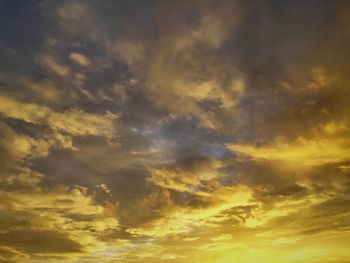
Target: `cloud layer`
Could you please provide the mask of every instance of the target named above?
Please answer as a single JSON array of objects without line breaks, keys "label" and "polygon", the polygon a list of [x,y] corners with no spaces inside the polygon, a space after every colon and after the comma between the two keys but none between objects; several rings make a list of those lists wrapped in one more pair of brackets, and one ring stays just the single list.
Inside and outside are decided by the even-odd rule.
[{"label": "cloud layer", "polygon": [[3,21],[0,34],[0,262],[126,262],[226,263],[275,262],[345,263],[349,261],[350,125],[349,59],[350,23],[350,5],[343,1],[146,1],[50,1],[2,2],[0,12]]}]

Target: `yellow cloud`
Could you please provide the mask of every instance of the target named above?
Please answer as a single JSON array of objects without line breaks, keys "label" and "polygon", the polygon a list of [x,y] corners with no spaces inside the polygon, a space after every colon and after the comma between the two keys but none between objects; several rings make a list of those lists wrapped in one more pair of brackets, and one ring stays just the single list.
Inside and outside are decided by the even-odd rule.
[{"label": "yellow cloud", "polygon": [[152,223],[151,225],[138,228],[130,228],[128,231],[133,234],[140,235],[146,235],[159,238],[169,235],[185,233],[190,232],[193,228],[202,227],[209,229],[212,226],[211,221],[223,212],[234,207],[241,206],[250,205],[255,203],[252,190],[248,187],[244,185],[237,185],[230,187],[223,187],[206,195],[207,200],[209,203],[207,207],[190,208],[174,208],[161,218]]},{"label": "yellow cloud", "polygon": [[[186,30],[183,34],[179,35],[172,40],[172,44],[174,45],[174,52],[185,52],[194,49],[198,43],[202,43],[203,45],[207,45],[215,49],[219,48],[224,42],[228,34],[228,27],[224,27],[223,25],[225,22],[222,16],[212,14],[202,17],[200,23],[197,27]],[[231,34],[233,28],[231,24]]]},{"label": "yellow cloud", "polygon": [[224,234],[214,237],[211,238],[212,241],[217,241],[228,240],[232,239],[232,236],[229,234]]},{"label": "yellow cloud", "polygon": [[222,174],[218,170],[222,165],[221,161],[209,160],[202,160],[193,160],[194,167],[188,167],[179,165],[179,167],[169,167],[163,168],[151,169],[151,176],[148,180],[162,187],[179,191],[198,192],[203,182],[207,182],[213,179],[220,177]]},{"label": "yellow cloud", "polygon": [[69,74],[70,70],[68,67],[63,65],[58,62],[57,61],[52,55],[45,54],[41,56],[40,55],[39,61],[41,64],[45,69],[49,69],[52,72],[60,76],[66,76]]},{"label": "yellow cloud", "polygon": [[[281,17],[287,29],[290,18],[299,15],[299,8],[293,8],[292,16],[285,19],[267,4],[262,11],[270,16],[251,19],[260,9],[260,5],[247,5],[240,1],[154,1],[150,8],[107,2],[65,0],[57,5],[41,5],[36,11],[50,14],[49,34],[40,35],[48,40],[40,49],[48,52],[38,56],[37,62],[47,73],[47,79],[28,63],[21,63],[38,48],[32,40],[29,49],[21,50],[22,44],[5,52],[3,57],[15,59],[5,69],[13,71],[15,65],[21,64],[20,71],[31,77],[17,78],[0,75],[0,115],[4,120],[0,127],[0,262],[67,262],[228,263],[276,262],[297,263],[346,263],[349,258],[349,189],[350,153],[349,122],[341,117],[348,114],[347,58],[338,52],[346,45],[339,44],[350,28],[349,8],[337,3],[332,9],[332,30],[327,26],[308,34],[314,23],[284,41],[279,39],[280,25],[275,25]],[[215,161],[208,158],[168,164],[170,158],[186,157],[191,153],[212,156],[233,156],[220,148],[230,137],[236,141],[226,147],[239,156]],[[123,112],[121,148],[116,149],[102,140],[114,141],[116,134],[115,121],[119,115],[110,112],[96,113],[97,109],[109,108]],[[324,38],[329,50],[319,58],[317,52],[325,48],[314,48],[313,40]],[[73,136],[99,136],[104,138],[76,138],[80,150],[66,155],[62,148],[74,150]],[[264,140],[275,134],[285,136],[264,144],[252,144],[244,142]],[[283,51],[290,46],[296,47],[290,59],[285,59]],[[257,51],[256,46],[268,46],[271,41],[274,52]],[[70,185],[56,185],[58,183],[96,185],[93,189]],[[88,53],[65,53],[76,47]],[[264,37],[255,34],[256,24]],[[340,9],[344,18],[339,20],[336,14]],[[77,109],[82,101],[87,110]],[[319,66],[308,69],[316,60]],[[46,179],[43,170],[51,174]]]},{"label": "yellow cloud", "polygon": [[[210,103],[217,104],[219,109],[224,112],[228,112],[232,113],[237,105],[243,94],[245,83],[241,78],[237,77],[233,78],[228,88],[224,86],[214,78],[200,79],[186,77],[187,73],[182,68],[181,61],[167,66],[166,58],[171,51],[163,50],[154,59],[150,65],[149,76],[151,80],[149,93],[153,95],[149,98],[159,107],[167,110],[176,116],[194,116],[200,120],[200,124],[207,128],[214,129],[222,126],[217,117],[214,113],[204,107],[204,103]],[[200,61],[197,62],[200,66]]]},{"label": "yellow cloud", "polygon": [[350,165],[340,165],[342,166],[338,166],[338,170],[339,168],[342,172],[349,173],[350,173]]},{"label": "yellow cloud", "polygon": [[336,134],[347,130],[348,128],[348,123],[345,121],[338,122],[332,121],[329,122],[320,126],[321,130],[322,130],[329,134]]},{"label": "yellow cloud", "polygon": [[[17,86],[25,88],[25,90],[30,92],[30,96],[34,96],[49,102],[51,103],[55,103],[59,102],[62,94],[60,89],[56,86],[54,82],[48,79],[42,80],[37,80],[31,79],[17,74],[5,73],[0,73],[0,79],[6,86],[10,87],[17,87]],[[22,96],[22,92],[17,94]],[[29,96],[29,94],[23,94],[25,96]]]},{"label": "yellow cloud", "polygon": [[13,172],[9,171],[7,174],[0,177],[0,183],[5,186],[8,185],[17,185],[26,186],[34,188],[40,183],[44,176],[44,175],[38,172],[33,171],[28,168],[18,168],[20,169],[15,169]]},{"label": "yellow cloud", "polygon": [[69,55],[69,57],[70,59],[78,64],[82,65],[83,66],[88,66],[90,63],[89,59],[85,56],[82,54],[75,52],[74,52]]},{"label": "yellow cloud", "polygon": [[[224,76],[227,81],[223,82],[221,77],[223,72],[218,68],[215,67],[215,61],[207,60],[202,57],[210,56],[212,51],[221,47],[225,41],[228,33],[233,33],[236,21],[236,17],[228,24],[223,15],[218,15],[214,13],[200,17],[199,23],[196,26],[187,28],[175,35],[167,36],[154,46],[152,41],[152,48],[150,53],[145,62],[147,66],[145,73],[147,77],[147,95],[156,106],[169,112],[176,116],[193,116],[199,120],[201,125],[207,128],[214,129],[223,128],[223,124],[218,117],[221,113],[229,115],[233,112],[243,94],[245,83],[243,79],[232,69],[229,77]],[[220,112],[215,112],[208,107],[208,105],[217,105]],[[202,52],[197,52],[199,46],[204,47],[206,51]],[[167,45],[161,44],[166,41]],[[221,26],[225,23],[225,27]]]},{"label": "yellow cloud", "polygon": [[277,139],[274,143],[267,145],[263,145],[259,146],[242,144],[228,144],[227,146],[230,150],[250,157],[256,159],[279,161],[290,163],[297,165],[304,165],[311,166],[345,161],[349,159],[350,153],[350,144],[348,140],[344,138],[340,138],[332,140],[328,139],[320,139],[308,140],[301,137],[291,142],[288,142],[282,138]]},{"label": "yellow cloud", "polygon": [[[0,196],[2,201],[0,205],[0,210],[4,217],[0,218],[0,240],[4,241],[6,245],[12,245],[16,248],[35,257],[31,252],[41,251],[40,254],[54,254],[62,248],[62,252],[91,253],[102,248],[107,246],[102,237],[114,231],[118,230],[119,224],[116,218],[108,213],[108,205],[104,206],[97,204],[93,201],[93,196],[87,194],[85,188],[70,188],[61,186],[48,191],[38,188],[34,189],[30,192],[12,192],[0,191]],[[58,257],[63,257],[70,256],[70,254],[63,253],[55,255]],[[46,247],[43,240],[51,240],[51,245]],[[62,246],[62,242],[73,245],[73,247]],[[26,240],[32,240],[39,243],[37,245],[32,244]],[[28,235],[22,242],[21,233]],[[41,236],[45,239],[35,241],[37,236]],[[59,242],[55,245],[62,247],[57,249],[53,247],[55,242]],[[18,241],[12,241],[13,238]]]},{"label": "yellow cloud", "polygon": [[328,73],[324,69],[320,67],[317,67],[312,69],[310,74],[311,76],[311,81],[308,85],[309,88],[315,90],[328,87],[329,86],[331,82],[331,78]]},{"label": "yellow cloud", "polygon": [[[159,256],[170,252],[175,255],[182,255],[183,259],[178,258],[176,262],[189,262],[189,260],[201,262],[236,262],[247,263],[260,261],[267,262],[331,262],[335,259],[342,263],[347,254],[346,245],[349,234],[342,229],[341,225],[346,224],[349,214],[345,212],[348,202],[330,203],[333,199],[325,194],[321,199],[318,193],[312,194],[308,197],[297,200],[289,199],[282,199],[269,205],[260,202],[252,216],[260,224],[254,224],[249,220],[243,220],[237,225],[233,224],[232,218],[237,214],[228,208],[240,207],[251,203],[249,191],[245,186],[238,186],[213,193],[212,198],[220,197],[221,201],[224,196],[227,201],[213,206],[194,209],[178,209],[159,220],[149,228],[130,229],[131,233],[149,235],[151,241],[149,245],[131,248],[125,252],[135,254],[135,260],[143,261],[145,256],[150,262],[159,262]],[[231,211],[225,222],[221,222],[212,225],[210,219],[222,213],[228,213]],[[334,206],[330,215],[328,206]],[[307,234],[308,231],[312,232],[316,229],[315,234]],[[193,252],[199,250],[204,253]],[[230,191],[233,195],[226,193]]]},{"label": "yellow cloud", "polygon": [[57,112],[51,109],[46,106],[33,103],[26,103],[17,101],[9,97],[3,96],[0,95],[0,113],[5,116],[8,117],[21,120],[29,123],[49,126],[51,129],[67,133],[73,135],[78,135],[82,136],[87,135],[93,135],[111,137],[115,136],[115,129],[113,126],[113,122],[118,116],[115,114],[108,112],[104,115],[98,115],[84,112],[81,110],[73,109],[63,112]]},{"label": "yellow cloud", "polygon": [[55,132],[41,139],[35,139],[29,136],[15,133],[11,128],[4,123],[0,122],[0,133],[1,137],[0,142],[0,151],[2,168],[7,166],[14,161],[19,161],[25,159],[25,158],[30,159],[40,157],[47,156],[51,148],[57,148],[55,149],[63,148],[67,149],[76,150],[76,149],[72,144],[71,138]]}]

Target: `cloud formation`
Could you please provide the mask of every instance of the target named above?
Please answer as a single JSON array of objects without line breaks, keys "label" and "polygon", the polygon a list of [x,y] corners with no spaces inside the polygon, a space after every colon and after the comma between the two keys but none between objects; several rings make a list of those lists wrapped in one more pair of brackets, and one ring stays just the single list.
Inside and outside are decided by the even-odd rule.
[{"label": "cloud formation", "polygon": [[349,43],[350,5],[343,1],[196,1],[48,1],[34,2],[3,1],[0,10],[2,20],[0,38],[0,262],[85,262],[215,263],[287,262],[333,263],[348,262],[350,169]]}]

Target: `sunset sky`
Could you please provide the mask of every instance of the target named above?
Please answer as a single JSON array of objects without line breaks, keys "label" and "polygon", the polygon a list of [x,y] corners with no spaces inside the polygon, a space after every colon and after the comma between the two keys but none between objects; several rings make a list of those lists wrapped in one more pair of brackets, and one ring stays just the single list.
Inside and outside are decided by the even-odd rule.
[{"label": "sunset sky", "polygon": [[305,263],[350,263],[350,1],[344,0],[153,0],[36,0],[0,0],[0,263]]}]

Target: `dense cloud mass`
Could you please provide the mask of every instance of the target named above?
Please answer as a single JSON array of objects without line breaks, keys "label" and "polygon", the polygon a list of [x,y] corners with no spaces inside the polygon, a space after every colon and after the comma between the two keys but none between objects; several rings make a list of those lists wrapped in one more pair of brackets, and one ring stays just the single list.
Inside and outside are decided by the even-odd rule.
[{"label": "dense cloud mass", "polygon": [[62,0],[24,1],[0,0],[0,262],[16,263],[29,262],[73,262],[226,263],[277,262],[342,263],[349,262],[350,224],[350,2],[340,0],[230,1],[226,0],[156,1],[113,0],[98,1]]}]

